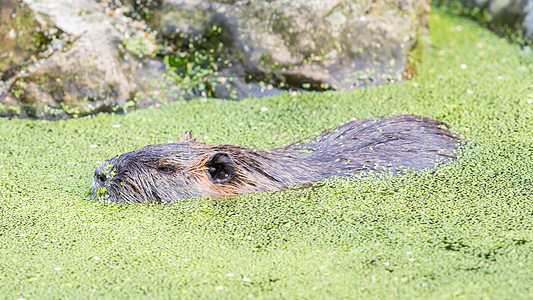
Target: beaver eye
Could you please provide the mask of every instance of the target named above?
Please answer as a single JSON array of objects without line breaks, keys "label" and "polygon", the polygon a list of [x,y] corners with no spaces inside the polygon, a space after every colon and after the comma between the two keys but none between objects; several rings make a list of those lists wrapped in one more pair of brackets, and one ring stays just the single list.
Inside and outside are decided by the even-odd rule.
[{"label": "beaver eye", "polygon": [[174,172],[175,170],[175,168],[171,166],[159,166],[157,170],[162,173],[165,174],[170,174]]}]

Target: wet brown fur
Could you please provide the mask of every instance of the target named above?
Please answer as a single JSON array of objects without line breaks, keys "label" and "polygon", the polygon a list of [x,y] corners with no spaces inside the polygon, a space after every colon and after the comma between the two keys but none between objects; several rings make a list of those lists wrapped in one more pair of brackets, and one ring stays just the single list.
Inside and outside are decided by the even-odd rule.
[{"label": "wet brown fur", "polygon": [[437,162],[449,162],[455,158],[454,151],[457,147],[458,137],[448,131],[448,126],[441,122],[429,118],[407,115],[383,119],[370,119],[351,122],[324,133],[312,141],[295,143],[285,147],[271,150],[257,150],[234,145],[208,145],[196,142],[187,131],[178,143],[151,145],[116,157],[100,165],[95,172],[93,183],[93,196],[103,196],[114,202],[166,202],[201,196],[227,196],[280,189],[289,186],[327,179],[336,176],[347,176],[369,171],[375,172],[408,170],[413,171],[434,167]]}]

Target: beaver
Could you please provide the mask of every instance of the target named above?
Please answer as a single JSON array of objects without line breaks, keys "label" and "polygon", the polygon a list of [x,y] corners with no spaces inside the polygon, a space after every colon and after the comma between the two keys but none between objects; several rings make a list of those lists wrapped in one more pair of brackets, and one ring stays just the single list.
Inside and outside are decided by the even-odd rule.
[{"label": "beaver", "polygon": [[276,190],[291,186],[318,181],[337,176],[347,176],[364,172],[391,172],[395,174],[434,167],[439,162],[446,163],[456,159],[455,151],[459,142],[458,136],[450,132],[448,125],[430,118],[413,115],[402,115],[384,119],[374,118],[352,122],[324,132],[316,138],[306,142],[297,142],[284,147],[270,150],[258,150],[230,144],[210,145],[198,142],[187,132],[182,135],[179,142],[148,146],[115,157],[97,167],[93,177],[92,196],[105,198],[115,202],[149,203],[154,202],[170,202],[193,197],[213,196],[217,197]]}]

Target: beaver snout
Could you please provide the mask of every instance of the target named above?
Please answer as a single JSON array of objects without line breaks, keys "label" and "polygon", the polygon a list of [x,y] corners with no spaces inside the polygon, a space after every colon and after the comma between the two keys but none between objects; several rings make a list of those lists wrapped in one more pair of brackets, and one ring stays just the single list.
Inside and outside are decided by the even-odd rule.
[{"label": "beaver snout", "polygon": [[112,180],[116,181],[117,180],[121,181],[120,178],[115,178],[113,168],[113,162],[117,159],[114,158],[100,165],[96,169],[93,177],[93,181],[91,187],[91,197],[95,198],[106,192],[105,191],[105,188],[109,186],[110,181]]},{"label": "beaver snout", "polygon": [[106,177],[105,171],[101,170],[98,167],[97,169],[94,176],[96,180],[96,184],[104,186],[108,179],[107,175]]}]

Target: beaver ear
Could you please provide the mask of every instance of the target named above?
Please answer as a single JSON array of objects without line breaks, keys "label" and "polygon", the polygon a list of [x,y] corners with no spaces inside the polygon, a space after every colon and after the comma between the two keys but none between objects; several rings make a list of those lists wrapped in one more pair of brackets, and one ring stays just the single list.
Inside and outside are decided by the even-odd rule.
[{"label": "beaver ear", "polygon": [[219,152],[214,154],[213,154],[207,162],[206,165],[208,168],[207,174],[210,178],[212,182],[218,184],[230,182],[236,175],[234,167],[234,163],[229,154],[224,152]]},{"label": "beaver ear", "polygon": [[196,141],[197,138],[192,138],[192,135],[190,131],[188,131],[184,132],[184,133],[180,135],[179,140],[180,141]]}]

